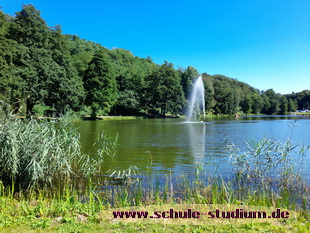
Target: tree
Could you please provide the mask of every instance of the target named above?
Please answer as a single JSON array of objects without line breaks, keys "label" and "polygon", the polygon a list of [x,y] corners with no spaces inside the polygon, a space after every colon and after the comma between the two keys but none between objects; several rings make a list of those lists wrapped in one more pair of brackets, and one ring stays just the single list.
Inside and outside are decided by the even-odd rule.
[{"label": "tree", "polygon": [[17,42],[17,51],[12,60],[14,67],[13,74],[16,79],[21,80],[21,94],[26,103],[26,112],[28,116],[32,115],[34,105],[38,103],[44,103],[55,108],[58,112],[62,113],[69,108],[78,109],[84,97],[83,87],[81,78],[78,77],[76,69],[73,65],[59,25],[54,28],[49,28],[44,20],[40,17],[40,13],[32,4],[27,5],[23,5],[23,9],[17,13],[9,29],[9,38]]},{"label": "tree", "polygon": [[109,50],[105,48],[101,45],[95,43],[91,41],[86,41],[85,39],[81,39],[76,35],[63,35],[67,43],[67,46],[68,50],[73,62],[73,64],[76,68],[79,76],[83,77],[85,71],[88,67],[88,64],[92,59],[96,51],[100,50],[100,49],[108,51]]},{"label": "tree", "polygon": [[13,75],[14,66],[12,62],[15,54],[17,50],[17,44],[15,41],[8,38],[8,30],[11,24],[13,19],[9,16],[0,11],[0,70],[0,97],[1,99],[18,107],[18,100],[21,96],[20,92],[22,87],[21,80],[17,77]]},{"label": "tree", "polygon": [[146,92],[146,85],[145,78],[151,74],[154,70],[156,66],[151,59],[147,59],[143,58],[135,57],[130,51],[122,49],[114,49],[108,52],[110,62],[112,66],[112,70],[116,75],[117,86],[119,97],[113,109],[113,114],[142,114],[146,112],[145,106]]},{"label": "tree", "polygon": [[279,113],[280,110],[279,105],[280,105],[279,100],[279,95],[277,95],[273,89],[269,89],[262,93],[262,96],[264,100],[264,105],[263,112],[264,114],[273,115]]},{"label": "tree", "polygon": [[288,111],[291,112],[295,112],[297,109],[297,105],[296,101],[295,101],[291,99],[289,99],[288,104]]},{"label": "tree", "polygon": [[54,67],[57,73],[55,71],[53,75],[45,77],[49,78],[45,81],[47,82],[46,88],[49,93],[44,99],[44,103],[49,106],[54,107],[57,112],[63,113],[67,110],[71,109],[75,111],[80,110],[82,101],[84,101],[85,95],[82,78],[78,74],[77,70],[70,55],[67,42],[61,30],[60,26],[56,26],[55,28],[50,30],[49,45],[50,51],[54,51],[50,54],[53,64],[54,62]]},{"label": "tree", "polygon": [[144,85],[145,85],[143,73],[136,65],[132,65],[125,71],[121,74],[116,77],[117,85],[119,96],[115,105],[115,113],[118,114],[124,115],[124,114],[128,115],[137,114],[142,110],[141,107],[142,106],[141,101],[143,93]]},{"label": "tree", "polygon": [[31,5],[23,5],[23,9],[19,12],[18,11],[9,29],[9,39],[15,40],[17,43],[17,52],[13,60],[14,65],[15,67],[13,75],[22,80],[22,94],[26,101],[26,113],[31,116],[33,107],[37,101],[41,100],[48,94],[44,87],[45,85],[45,77],[49,69],[49,67],[54,65],[49,63],[52,62],[48,55],[49,51],[47,46],[49,29],[44,20],[40,16],[40,12],[33,7],[35,6]]},{"label": "tree", "polygon": [[190,66],[189,66],[183,71],[184,70],[179,70],[181,79],[181,83],[184,94],[186,99],[189,100],[191,91],[193,86],[193,82],[199,75],[198,71],[194,68]]},{"label": "tree", "polygon": [[146,99],[149,110],[156,112],[158,107],[160,109],[160,113],[161,117],[165,117],[166,113],[169,111],[174,114],[178,114],[181,110],[184,104],[185,100],[184,95],[180,82],[180,78],[178,75],[177,71],[173,68],[173,64],[165,61],[165,63],[158,67],[158,68],[154,73],[147,77],[147,92]]},{"label": "tree", "polygon": [[263,105],[262,112],[264,114],[269,114],[269,110],[270,106],[271,106],[270,101],[267,95],[263,92],[262,91],[261,97],[263,101]]},{"label": "tree", "polygon": [[214,90],[215,105],[214,107],[215,113],[222,114],[234,114],[237,112],[239,105],[239,94],[236,85],[233,81],[226,77],[220,75],[216,75],[213,80]]},{"label": "tree", "polygon": [[285,96],[281,96],[280,99],[279,110],[280,108],[279,114],[282,115],[286,115],[288,111],[288,101],[286,97]]},{"label": "tree", "polygon": [[251,96],[249,95],[248,95],[240,102],[241,108],[241,109],[244,113],[248,114],[252,113],[253,100]]},{"label": "tree", "polygon": [[140,108],[138,93],[137,93],[132,90],[125,90],[119,93],[119,94],[115,108],[117,114],[134,115],[135,115],[140,111],[139,106]]},{"label": "tree", "polygon": [[298,94],[297,98],[298,104],[298,108],[304,110],[304,109],[308,109],[309,111],[310,107],[310,91],[305,90],[299,93]]},{"label": "tree", "polygon": [[96,118],[96,114],[99,109],[103,110],[105,114],[108,114],[111,108],[115,103],[117,96],[116,81],[114,76],[111,70],[110,64],[108,63],[106,55],[105,56],[104,51],[101,50],[96,53],[91,61],[88,66],[83,79],[84,83],[84,87],[86,92],[86,97],[85,101],[86,105],[91,107],[92,111],[92,118]]},{"label": "tree", "polygon": [[213,108],[215,104],[214,93],[214,88],[212,78],[213,77],[207,74],[208,73],[203,73],[202,76],[203,81],[205,89],[205,108],[206,112],[212,112]]},{"label": "tree", "polygon": [[251,98],[252,98],[252,109],[254,114],[258,114],[261,113],[262,110],[264,105],[264,101],[262,97],[257,93],[254,93]]}]

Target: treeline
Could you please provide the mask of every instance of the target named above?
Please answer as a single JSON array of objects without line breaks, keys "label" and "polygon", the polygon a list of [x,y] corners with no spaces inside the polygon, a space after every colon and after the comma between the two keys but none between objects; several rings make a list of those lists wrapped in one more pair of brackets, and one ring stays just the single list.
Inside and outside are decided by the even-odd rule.
[{"label": "treeline", "polygon": [[297,108],[300,110],[310,110],[310,92],[309,90],[305,90],[303,91],[298,93],[294,93],[285,95],[289,101],[293,101],[293,102],[297,103]]},{"label": "treeline", "polygon": [[[130,51],[123,49],[108,49],[99,44],[82,39],[75,35],[67,35],[63,34],[60,26],[49,27],[32,4],[23,6],[21,11],[16,13],[15,18],[0,11],[0,99],[10,104],[15,114],[40,115],[48,113],[54,113],[63,114],[67,112],[77,112],[83,115],[137,115],[164,116],[168,113],[173,114],[185,114],[186,108],[193,82],[200,74],[195,68],[191,67],[175,69],[173,64],[166,61],[161,65],[155,64],[150,57],[142,58],[133,55]],[[298,108],[309,108],[309,91],[288,95],[277,94],[272,89],[262,92],[242,82],[219,75],[202,74],[205,85],[206,112],[217,114],[233,114],[237,112],[249,113],[278,114],[285,114],[289,111],[294,111]]]},{"label": "treeline", "polygon": [[[245,83],[220,75],[215,75],[211,76],[203,73],[203,79],[205,80],[206,98],[206,107],[207,111],[217,114],[233,114],[237,112],[241,112],[245,114],[264,114],[273,115],[277,114],[284,115],[290,112],[294,112],[301,105],[306,106],[305,98],[291,98],[290,95],[283,95],[276,93],[272,88],[265,91],[260,91],[252,87]],[[308,93],[308,97],[310,97],[309,91],[304,91]]]}]

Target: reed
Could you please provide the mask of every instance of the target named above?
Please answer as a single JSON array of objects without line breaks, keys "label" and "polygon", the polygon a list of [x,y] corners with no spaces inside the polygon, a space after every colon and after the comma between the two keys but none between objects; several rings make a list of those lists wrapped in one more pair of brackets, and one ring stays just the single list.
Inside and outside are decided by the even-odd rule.
[{"label": "reed", "polygon": [[113,141],[109,140],[104,133],[98,135],[96,143],[98,150],[96,158],[94,158],[81,152],[80,137],[70,121],[62,120],[56,123],[44,121],[38,121],[34,119],[19,119],[6,111],[5,104],[1,102],[0,123],[0,173],[1,181],[6,185],[14,184],[12,188],[27,190],[34,187],[39,188],[46,186],[52,187],[58,184],[72,183],[76,179],[82,180],[86,181],[100,174],[103,157],[108,156],[113,157],[115,149],[117,146],[117,138]]}]

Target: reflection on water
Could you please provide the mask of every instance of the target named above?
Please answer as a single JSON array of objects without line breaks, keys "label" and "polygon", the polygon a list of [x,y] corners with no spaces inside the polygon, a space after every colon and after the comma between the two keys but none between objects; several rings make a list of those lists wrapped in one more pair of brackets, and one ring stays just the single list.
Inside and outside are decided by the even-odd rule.
[{"label": "reflection on water", "polygon": [[[229,156],[225,149],[227,144],[232,143],[242,150],[245,150],[246,145],[245,140],[259,140],[265,137],[270,138],[284,142],[287,137],[292,134],[292,138],[293,144],[297,145],[301,148],[302,145],[310,145],[310,121],[307,119],[301,119],[295,116],[244,116],[236,119],[231,117],[225,117],[217,118],[203,122],[185,122],[179,119],[166,119],[165,121],[157,119],[152,119],[97,121],[83,121],[75,123],[81,135],[81,141],[84,151],[88,153],[94,153],[92,146],[95,140],[97,134],[103,131],[113,138],[118,135],[118,139],[119,146],[116,157],[112,160],[108,158],[105,163],[105,170],[114,169],[126,169],[132,165],[137,166],[142,173],[147,172],[147,167],[151,167],[154,173],[164,173],[171,172],[175,174],[192,173],[197,165],[202,165],[205,169],[211,173],[217,172],[223,175],[230,175],[232,170],[229,160]],[[310,159],[306,157],[304,163],[305,177],[309,177],[308,170]]]},{"label": "reflection on water", "polygon": [[190,152],[189,154],[193,157],[194,161],[194,164],[198,165],[203,163],[204,162],[205,152],[205,127],[206,129],[205,123],[196,124],[188,123],[186,126],[188,131],[187,135],[188,141],[189,142],[188,147],[190,148]]}]

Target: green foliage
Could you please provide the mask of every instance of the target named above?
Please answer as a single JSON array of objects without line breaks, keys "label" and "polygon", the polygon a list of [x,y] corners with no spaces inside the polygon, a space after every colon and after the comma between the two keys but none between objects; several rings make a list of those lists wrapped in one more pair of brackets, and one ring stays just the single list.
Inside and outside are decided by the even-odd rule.
[{"label": "green foliage", "polygon": [[139,113],[140,109],[140,105],[138,93],[137,93],[132,90],[124,90],[124,91],[119,93],[119,94],[115,108],[118,114],[119,113],[120,113],[124,115],[134,115]]},{"label": "green foliage", "polygon": [[308,109],[309,111],[310,107],[310,91],[308,90],[304,90],[304,91],[297,93],[293,93],[285,96],[288,98],[289,102],[289,111],[294,111],[298,109],[301,110]]},{"label": "green foliage", "polygon": [[269,89],[262,93],[265,104],[263,109],[263,113],[265,114],[272,115],[278,114],[280,111],[280,105],[278,97],[279,97],[275,92],[273,89]]},{"label": "green foliage", "polygon": [[55,112],[55,109],[52,108],[43,104],[38,104],[34,106],[33,109],[34,115],[39,116],[45,116],[46,114],[46,112],[50,111]]},{"label": "green foliage", "polygon": [[33,107],[38,100],[42,100],[47,94],[44,85],[42,77],[49,73],[50,66],[53,67],[53,62],[48,55],[49,51],[47,46],[48,40],[48,33],[49,29],[44,20],[40,16],[40,12],[35,9],[33,5],[23,5],[23,10],[17,13],[9,29],[9,39],[16,40],[18,49],[15,55],[13,62],[15,66],[14,75],[21,79],[22,91],[22,95],[26,97],[27,105],[27,113],[32,114]]},{"label": "green foliage", "polygon": [[0,99],[4,100],[11,103],[13,106],[18,100],[20,98],[21,86],[20,84],[21,80],[13,75],[14,66],[12,63],[15,54],[17,50],[17,45],[16,41],[8,38],[9,28],[12,22],[12,18],[0,11],[0,94]]},{"label": "green foliage", "polygon": [[155,72],[148,76],[146,81],[147,83],[146,87],[147,91],[146,98],[146,104],[151,111],[155,111],[160,110],[160,114],[163,118],[168,111],[174,114],[178,114],[181,110],[184,104],[185,100],[181,85],[180,84],[180,79],[177,72],[173,67],[173,64],[169,63],[166,60],[165,63],[157,68]]},{"label": "green foliage", "polygon": [[68,107],[77,110],[84,96],[83,88],[81,78],[78,77],[74,66],[73,68],[59,25],[54,28],[49,28],[44,20],[40,16],[40,12],[31,5],[24,5],[22,11],[17,13],[9,29],[8,38],[17,42],[17,48],[12,61],[14,65],[13,76],[21,80],[13,83],[18,84],[21,91],[20,98],[26,98],[27,115],[33,114],[33,108],[36,103],[42,102],[54,108],[62,114]]},{"label": "green foliage", "polygon": [[67,43],[67,48],[69,52],[72,59],[72,61],[77,70],[80,77],[83,77],[85,71],[88,67],[88,63],[90,62],[94,55],[96,51],[101,50],[107,50],[107,49],[100,45],[93,42],[82,39],[75,35],[64,35],[65,39]]},{"label": "green foliage", "polygon": [[207,112],[211,113],[213,110],[215,105],[214,88],[213,82],[212,80],[212,76],[209,75],[205,73],[201,75],[203,76],[202,77],[204,82],[205,90],[205,106],[206,112]]},{"label": "green foliage", "polygon": [[264,101],[262,97],[262,96],[257,93],[253,93],[251,97],[252,97],[252,110],[254,114],[258,114],[261,113],[264,106]]},{"label": "green foliage", "polygon": [[241,104],[241,109],[244,113],[248,114],[252,113],[253,100],[252,100],[251,96],[247,96],[241,101],[240,106]]},{"label": "green foliage", "polygon": [[296,101],[295,101],[291,99],[289,99],[288,104],[288,111],[291,112],[295,112],[297,109],[297,105]]},{"label": "green foliage", "polygon": [[279,108],[280,108],[279,114],[284,115],[286,115],[288,111],[288,101],[286,97],[285,96],[281,96],[280,99],[280,104]]},{"label": "green foliage", "polygon": [[145,59],[136,57],[129,51],[121,49],[116,49],[111,51],[111,55],[110,56],[113,69],[116,74],[117,86],[119,97],[115,106],[112,112],[117,115],[133,115],[137,114],[139,115],[145,113],[147,109],[145,99],[147,95],[146,90],[146,80],[149,75],[155,71],[156,65],[149,59]]},{"label": "green foliage", "polygon": [[236,89],[236,84],[237,82],[228,78],[224,76],[219,75],[215,75],[213,80],[214,90],[215,105],[214,107],[215,113],[222,114],[235,114],[238,110],[238,108],[240,100],[240,95],[238,91],[238,89]]},{"label": "green foliage", "polygon": [[115,103],[117,95],[116,90],[116,81],[106,57],[103,51],[99,50],[94,56],[90,63],[89,62],[88,68],[85,72],[84,79],[84,87],[87,93],[85,101],[86,105],[90,106],[92,110],[92,117],[96,119],[96,113],[100,108],[107,114]]},{"label": "green foliage", "polygon": [[57,74],[52,75],[49,80],[46,80],[46,87],[48,94],[46,98],[44,98],[44,103],[49,106],[53,107],[58,113],[64,114],[67,110],[71,109],[77,111],[81,109],[81,104],[84,101],[85,93],[81,76],[79,76],[77,71],[70,56],[68,49],[68,44],[64,36],[61,32],[60,26],[56,26],[54,29],[50,30],[51,35],[50,38],[50,47],[53,52],[51,55],[53,61],[58,70]]},{"label": "green foliage", "polygon": [[184,94],[187,100],[188,99],[190,98],[190,93],[192,89],[193,84],[193,80],[195,80],[199,75],[198,71],[194,68],[190,66],[185,69],[186,70],[179,69],[181,80],[181,84]]}]

